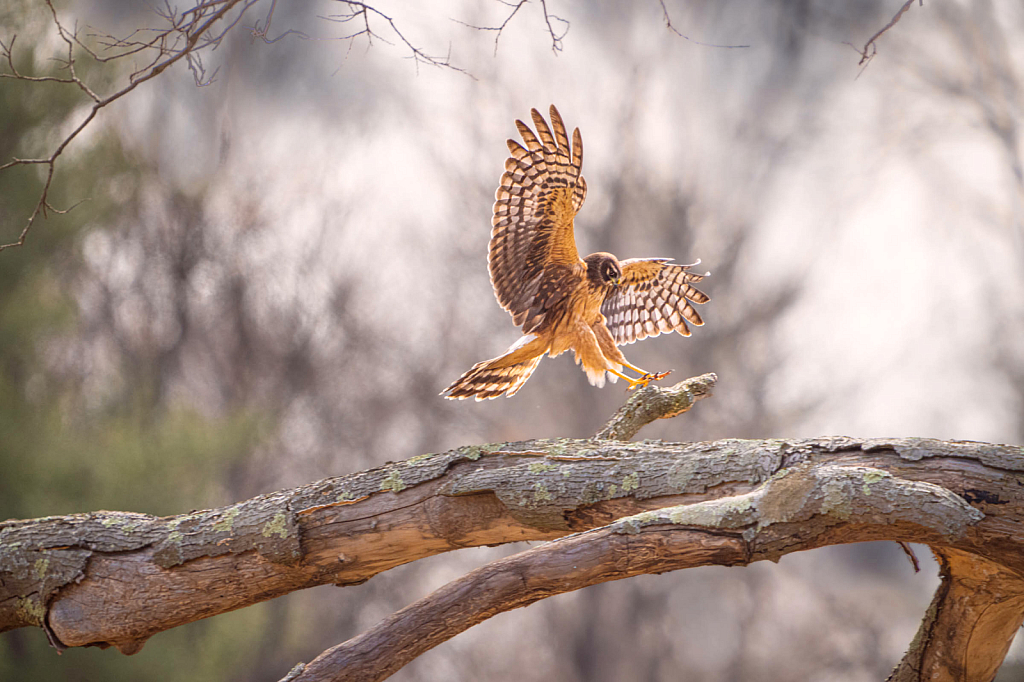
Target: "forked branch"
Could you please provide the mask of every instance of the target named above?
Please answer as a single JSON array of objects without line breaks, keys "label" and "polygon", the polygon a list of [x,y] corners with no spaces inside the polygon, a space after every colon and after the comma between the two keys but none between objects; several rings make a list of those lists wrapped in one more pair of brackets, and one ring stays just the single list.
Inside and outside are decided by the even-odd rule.
[{"label": "forked branch", "polygon": [[[561,592],[609,580],[700,565],[748,563],[825,545],[882,539],[929,544],[948,560],[946,584],[901,669],[899,680],[926,679],[931,673],[972,680],[997,666],[1024,610],[1024,498],[1024,452],[1020,447],[923,439],[821,439],[725,440],[703,443],[632,442],[596,438],[542,440],[469,446],[254,498],[228,507],[160,518],[137,514],[106,512],[0,523],[0,631],[25,626],[44,627],[55,646],[112,645],[134,654],[154,633],[318,584],[357,585],[389,568],[449,550],[527,540],[558,540],[479,569],[293,672],[294,680],[382,679],[416,655],[492,615]],[[679,411],[712,387],[712,374],[665,389],[639,391],[606,429],[621,439],[652,419]]]},{"label": "forked branch", "polygon": [[[611,580],[706,565],[742,565],[828,544],[884,539],[950,542],[985,515],[945,489],[931,484],[901,480],[867,467],[824,466],[791,468],[747,494],[656,510],[624,518],[602,528],[565,537],[486,565],[454,581],[348,641],[324,652],[308,665],[294,668],[287,679],[296,682],[378,682],[440,643],[499,613],[528,605],[545,598]],[[944,580],[924,631],[909,653],[902,669],[914,672],[900,680],[947,679],[987,681],[993,676],[1024,616],[1024,581],[1018,573],[982,558],[952,549],[940,550]],[[934,511],[925,519],[916,512],[923,507]]]}]

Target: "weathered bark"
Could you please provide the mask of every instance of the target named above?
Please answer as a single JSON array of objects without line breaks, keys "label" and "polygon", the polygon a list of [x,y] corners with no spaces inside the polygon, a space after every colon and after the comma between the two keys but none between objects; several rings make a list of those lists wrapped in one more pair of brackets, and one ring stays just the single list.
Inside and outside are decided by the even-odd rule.
[{"label": "weathered bark", "polygon": [[[595,528],[477,570],[293,673],[296,679],[380,679],[405,661],[486,617],[556,593],[603,581],[709,563],[744,563],[829,544],[885,539],[928,543],[944,557],[945,587],[894,680],[927,679],[938,670],[950,670],[948,679],[981,679],[998,666],[1022,612],[1020,578],[1024,571],[1024,456],[1021,447],[915,439],[724,440],[710,443],[627,442],[595,439],[540,440],[466,447],[254,498],[228,507],[164,518],[109,512],[0,523],[0,630],[31,625],[45,627],[55,646],[112,645],[131,654],[156,632],[313,585],[358,583],[394,566],[452,549],[525,540],[547,540]],[[715,379],[706,375],[667,389],[644,388],[601,434],[627,438],[644,424],[704,395]],[[454,596],[460,608],[446,608]],[[956,664],[969,675],[958,678]]]},{"label": "weathered bark", "polygon": [[[896,478],[882,469],[860,465],[803,463],[780,471],[750,493],[661,509],[624,518],[602,528],[560,539],[477,569],[388,618],[366,632],[327,651],[288,677],[295,682],[381,681],[424,652],[489,617],[553,595],[612,580],[697,566],[746,564],[824,545],[884,539],[956,544],[978,526],[985,515],[942,486]],[[1018,573],[975,555],[943,548],[944,573],[953,577],[937,595],[932,616],[905,660],[899,680],[992,680],[1024,615],[1024,581]]]},{"label": "weathered bark", "polygon": [[658,419],[671,418],[690,410],[697,401],[709,396],[718,378],[712,373],[688,379],[669,388],[649,386],[639,390],[615,413],[609,421],[595,437],[599,440],[609,440],[628,441],[645,425]]}]

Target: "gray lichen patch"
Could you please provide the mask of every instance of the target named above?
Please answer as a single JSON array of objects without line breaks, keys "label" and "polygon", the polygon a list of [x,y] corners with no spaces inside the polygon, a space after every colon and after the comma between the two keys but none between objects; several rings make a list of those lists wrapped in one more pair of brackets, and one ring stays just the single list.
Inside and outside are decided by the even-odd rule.
[{"label": "gray lichen patch", "polygon": [[556,464],[550,464],[538,461],[536,462],[532,462],[528,465],[530,472],[536,474],[555,470],[560,467]]},{"label": "gray lichen patch", "polygon": [[852,492],[848,480],[825,479],[822,486],[822,498],[820,507],[821,513],[844,521],[849,519],[853,512]]},{"label": "gray lichen patch", "polygon": [[451,452],[453,459],[465,459],[473,461],[479,460],[481,456],[493,453],[499,450],[508,444],[500,443],[485,443],[481,444],[461,447]]},{"label": "gray lichen patch", "polygon": [[706,491],[707,485],[699,482],[692,489],[690,484],[693,480],[697,472],[697,468],[698,464],[695,458],[682,458],[673,464],[669,470],[668,477],[669,484],[675,492],[680,493],[693,492],[702,493]]},{"label": "gray lichen patch", "polygon": [[462,456],[469,460],[474,461],[479,459],[482,455],[484,451],[484,446],[480,445],[476,445],[472,446],[467,446],[459,449]]},{"label": "gray lichen patch", "polygon": [[693,527],[715,529],[736,529],[748,526],[757,520],[757,503],[763,491],[759,490],[745,494],[687,505],[682,505],[644,512],[621,519],[614,524],[620,532],[633,533],[646,526],[668,524],[686,527]]},{"label": "gray lichen patch", "polygon": [[828,465],[815,468],[814,475],[819,478],[821,493],[821,512],[843,521],[855,518],[863,522],[888,524],[905,521],[930,527],[951,541],[962,537],[966,528],[984,518],[984,514],[971,506],[962,498],[943,487],[926,482],[905,480],[873,467]]},{"label": "gray lichen patch", "polygon": [[643,527],[654,524],[665,523],[665,518],[657,512],[664,510],[649,511],[622,518],[615,522],[612,527],[618,532],[632,535],[638,533]]},{"label": "gray lichen patch", "polygon": [[668,519],[672,524],[687,526],[696,526],[719,529],[736,529],[750,525],[756,518],[757,502],[761,494],[756,491],[750,493],[697,504],[675,507],[668,512]]},{"label": "gray lichen patch", "polygon": [[165,535],[153,546],[153,561],[162,567],[169,568],[205,556],[212,556],[256,550],[260,555],[276,563],[291,564],[302,556],[298,538],[298,531],[293,513],[288,510],[288,500],[286,495],[278,493],[258,497],[225,509],[198,512],[166,520],[164,528]]},{"label": "gray lichen patch", "polygon": [[407,487],[400,474],[397,470],[392,470],[380,484],[380,490],[397,493],[402,491]]},{"label": "gray lichen patch", "polygon": [[143,514],[116,512],[94,512],[85,514],[75,514],[62,517],[50,517],[29,520],[0,522],[0,548],[21,547],[27,549],[39,549],[63,547],[72,547],[100,551],[125,551],[142,547],[162,537],[165,520]]},{"label": "gray lichen patch", "polygon": [[26,597],[21,597],[16,599],[16,610],[24,621],[28,624],[43,627],[46,614],[46,608],[40,601],[37,594]]},{"label": "gray lichen patch", "polygon": [[534,485],[533,502],[550,502],[553,498],[546,485],[542,482],[539,482]]},{"label": "gray lichen patch", "polygon": [[277,512],[271,520],[264,524],[262,531],[262,535],[268,538],[275,534],[282,538],[287,537],[289,533],[288,524],[287,526],[288,515],[283,512]]},{"label": "gray lichen patch", "polygon": [[[733,456],[725,457],[710,444],[636,443],[560,439],[527,441],[508,445],[493,453],[495,459],[492,466],[464,470],[444,483],[438,491],[443,495],[454,495],[493,492],[520,522],[547,528],[564,528],[566,513],[594,503],[627,496],[643,499],[703,490],[727,482],[761,481],[768,477],[782,460],[781,446],[773,446],[766,452],[758,449],[756,441],[727,441]],[[543,483],[546,494],[537,495],[536,483]],[[518,460],[518,454],[534,458],[531,462]],[[539,458],[546,455],[557,460]]]},{"label": "gray lichen patch", "polygon": [[125,512],[103,512],[104,516],[100,521],[101,525],[107,528],[117,529],[122,531],[128,533],[141,529],[146,529],[150,527],[156,519],[150,515]]},{"label": "gray lichen patch", "polygon": [[234,522],[240,512],[239,508],[237,507],[229,507],[222,512],[218,521],[213,524],[212,529],[217,532],[231,532],[233,529]]},{"label": "gray lichen patch", "polygon": [[788,448],[786,441],[777,440],[763,441],[728,439],[709,444],[700,443],[689,446],[683,455],[678,457],[672,462],[667,479],[673,493],[701,493],[724,482],[746,482],[750,484],[758,484],[768,479],[781,468]]},{"label": "gray lichen patch", "polygon": [[871,495],[871,485],[886,478],[891,478],[891,474],[882,470],[875,469],[864,474],[862,489],[862,493],[865,495]]}]

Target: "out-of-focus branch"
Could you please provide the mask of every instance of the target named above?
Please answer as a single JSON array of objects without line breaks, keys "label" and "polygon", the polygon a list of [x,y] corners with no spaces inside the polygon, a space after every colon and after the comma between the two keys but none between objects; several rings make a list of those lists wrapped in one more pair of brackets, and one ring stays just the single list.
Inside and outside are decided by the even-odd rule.
[{"label": "out-of-focus branch", "polygon": [[344,24],[353,23],[362,27],[352,33],[335,39],[350,42],[350,46],[356,38],[365,37],[368,46],[372,46],[373,40],[376,39],[389,45],[393,44],[372,28],[371,16],[386,23],[392,34],[410,51],[410,56],[417,68],[421,64],[448,69],[468,75],[467,71],[451,63],[450,52],[444,57],[432,56],[411,42],[398,27],[394,19],[372,6],[355,0],[336,0],[347,7],[341,13],[319,17],[330,21]]},{"label": "out-of-focus branch", "polygon": [[663,19],[667,29],[676,35],[688,41],[701,46],[727,49],[750,48],[749,44],[716,44],[703,42],[693,39],[679,31],[672,22],[671,18],[664,0],[659,0],[663,15]]},{"label": "out-of-focus branch", "polygon": [[[135,30],[123,37],[101,34],[90,34],[91,44],[81,40],[78,30],[67,29],[50,0],[46,0],[52,23],[66,48],[66,55],[59,60],[59,69],[67,74],[62,76],[25,74],[17,67],[15,49],[17,34],[5,41],[0,35],[0,62],[5,68],[0,77],[30,83],[50,82],[74,86],[93,102],[83,119],[64,136],[49,155],[36,158],[14,158],[0,165],[0,174],[17,166],[42,166],[46,172],[37,200],[17,239],[0,244],[0,251],[23,245],[37,220],[52,213],[62,214],[74,207],[59,210],[49,200],[58,158],[104,108],[127,95],[140,85],[155,78],[179,61],[185,62],[197,86],[207,86],[215,80],[217,69],[208,74],[201,53],[217,47],[258,0],[200,0],[190,8],[180,12],[166,1],[154,10],[164,23],[160,27]],[[388,42],[374,27],[371,19],[385,23],[391,34],[407,47],[414,63],[446,68],[462,73],[468,73],[450,62],[450,56],[440,57],[430,55],[406,38],[394,19],[372,6],[355,0],[338,0],[346,6],[346,12],[321,18],[336,22],[362,24],[359,31],[332,40],[354,40],[362,35],[371,46],[374,39]],[[141,60],[143,65],[134,69],[127,77],[127,82],[104,94],[91,87],[79,74],[76,65],[83,54],[94,62],[103,64],[131,58]],[[271,40],[268,36],[277,0],[271,4],[263,26],[258,22],[250,30],[252,36],[270,44],[292,33],[304,38],[310,37],[300,31],[288,30]]]},{"label": "out-of-focus branch", "polygon": [[[866,66],[877,53],[877,40],[894,26],[911,7],[915,0],[906,0],[890,21],[873,35],[868,40],[860,50],[850,43],[844,43],[849,45],[861,55],[858,65]],[[923,6],[923,0],[918,0],[922,6]]]},{"label": "out-of-focus branch", "polygon": [[[23,74],[15,66],[14,55],[15,35],[6,43],[0,42],[0,55],[10,72],[0,73],[0,77],[29,82],[49,81],[73,85],[87,95],[93,103],[83,120],[64,137],[49,156],[37,158],[15,158],[0,166],[0,173],[16,166],[45,166],[46,174],[39,197],[17,240],[0,244],[0,250],[23,245],[36,220],[50,213],[64,214],[70,209],[59,210],[50,203],[49,196],[57,161],[67,147],[93,120],[100,110],[128,94],[140,85],[158,76],[178,61],[186,59],[198,85],[209,84],[197,51],[216,46],[244,13],[257,0],[206,0],[179,14],[168,6],[158,13],[170,24],[165,28],[147,31],[137,31],[122,39],[106,36],[101,37],[100,44],[109,54],[103,55],[85,45],[79,38],[77,31],[70,31],[63,25],[51,1],[46,0],[56,31],[68,49],[60,68],[69,74],[64,78],[49,76],[36,77]],[[80,48],[97,62],[107,62],[135,55],[151,54],[146,65],[133,71],[128,78],[128,84],[106,95],[99,95],[82,80],[76,71],[75,48]],[[240,10],[234,18],[227,16],[240,4]],[[214,30],[223,19],[226,23]]]},{"label": "out-of-focus branch", "polygon": [[[540,0],[541,7],[546,29],[551,41],[552,51],[556,54],[563,50],[563,41],[571,26],[569,21],[550,12],[547,5],[547,0]],[[503,31],[516,15],[531,0],[517,0],[513,2],[502,0],[497,0],[502,4],[512,8],[499,26],[480,26],[456,20],[456,22],[473,29],[484,31],[495,31],[495,54],[497,54],[498,44]]]},{"label": "out-of-focus branch", "polygon": [[636,392],[615,414],[594,438],[598,440],[611,440],[628,441],[644,426],[655,420],[674,417],[689,410],[697,401],[710,396],[717,381],[717,375],[711,373],[688,379],[668,388],[650,385]]}]

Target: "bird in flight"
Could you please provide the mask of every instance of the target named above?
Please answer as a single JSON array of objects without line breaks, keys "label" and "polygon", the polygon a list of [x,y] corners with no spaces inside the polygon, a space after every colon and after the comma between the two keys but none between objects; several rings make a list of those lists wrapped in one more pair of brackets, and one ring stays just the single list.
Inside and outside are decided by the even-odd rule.
[{"label": "bird in flight", "polygon": [[[665,377],[668,373],[650,373],[629,363],[618,347],[647,337],[675,331],[689,337],[687,322],[699,326],[704,323],[692,304],[704,304],[711,299],[692,285],[707,276],[689,271],[701,262],[680,266],[665,258],[638,258],[619,261],[612,253],[597,252],[580,259],[574,239],[574,218],[584,203],[587,187],[581,174],[583,150],[579,128],[573,131],[571,147],[562,118],[554,105],[550,106],[550,126],[535,108],[531,111],[536,133],[519,119],[515,123],[526,147],[513,140],[506,141],[512,157],[507,158],[494,203],[489,253],[489,274],[498,302],[522,328],[523,336],[499,357],[476,364],[440,394],[450,399],[493,399],[504,393],[511,398],[528,380],[545,354],[554,357],[570,349],[594,386],[602,387],[607,376],[612,382],[622,377],[631,389]],[[633,378],[622,372],[626,367],[640,376]]]}]

